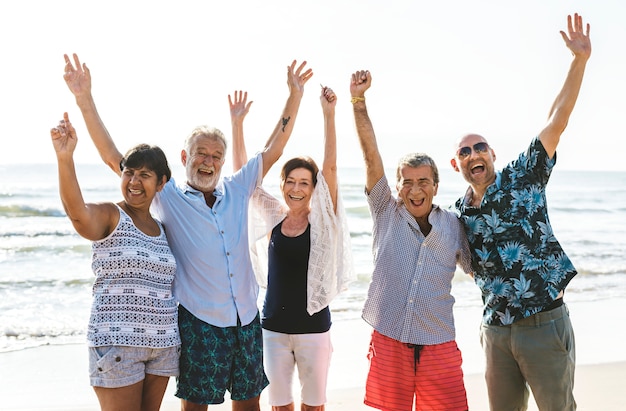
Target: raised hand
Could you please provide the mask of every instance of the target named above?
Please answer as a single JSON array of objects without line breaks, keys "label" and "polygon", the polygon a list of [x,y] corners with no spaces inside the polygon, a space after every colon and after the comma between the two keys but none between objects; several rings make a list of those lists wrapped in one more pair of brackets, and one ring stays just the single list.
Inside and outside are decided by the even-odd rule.
[{"label": "raised hand", "polygon": [[559,31],[566,45],[571,51],[574,56],[588,59],[591,53],[591,44],[589,36],[590,28],[589,22],[586,25],[586,29],[583,33],[583,20],[581,16],[575,13],[573,17],[569,14],[567,19],[568,23],[568,31],[567,35],[564,31]]},{"label": "raised hand", "polygon": [[332,89],[328,87],[322,86],[320,100],[324,114],[331,113],[335,108],[337,101],[336,95]]},{"label": "raised hand", "polygon": [[234,100],[229,93],[228,98],[230,109],[231,121],[233,122],[238,121],[242,122],[246,115],[248,114],[250,106],[252,105],[253,101],[247,102],[247,92],[248,91],[244,92],[240,90],[233,92]]},{"label": "raised hand", "polygon": [[304,91],[304,86],[309,79],[313,76],[313,72],[311,68],[307,69],[303,72],[307,63],[306,61],[302,62],[297,68],[295,68],[297,63],[295,59],[289,67],[288,65],[288,78],[287,82],[289,87],[290,93],[297,93],[302,94]]},{"label": "raised hand", "polygon": [[370,72],[367,70],[360,70],[352,74],[350,86],[350,92],[352,97],[363,97],[365,92],[371,85],[372,78]]},{"label": "raised hand", "polygon": [[63,77],[70,90],[74,95],[77,98],[91,93],[91,79],[90,72],[85,63],[81,64],[77,54],[73,54],[74,63],[73,65],[69,57],[66,53],[64,56],[65,62],[65,71]]},{"label": "raised hand", "polygon": [[67,112],[65,112],[58,126],[50,130],[53,145],[57,154],[72,154],[76,148],[77,140],[76,132],[69,119]]}]

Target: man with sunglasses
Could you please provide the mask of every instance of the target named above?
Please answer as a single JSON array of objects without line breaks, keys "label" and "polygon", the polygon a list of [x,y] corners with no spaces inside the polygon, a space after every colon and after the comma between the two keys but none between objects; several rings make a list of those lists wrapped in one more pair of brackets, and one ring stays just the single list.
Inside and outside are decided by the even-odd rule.
[{"label": "man with sunglasses", "polygon": [[481,343],[486,355],[486,379],[491,410],[526,410],[530,387],[540,410],[573,410],[577,407],[573,397],[575,359],[574,336],[567,308],[563,302],[564,289],[577,271],[554,236],[548,218],[545,189],[556,160],[556,148],[576,102],[591,49],[588,23],[584,32],[582,16],[568,16],[568,33],[561,31],[561,35],[573,58],[566,80],[551,109],[547,124],[526,150],[499,172],[494,171],[495,153],[484,137],[476,134],[465,135],[458,142],[456,153],[450,164],[470,185],[465,195],[456,202],[472,250],[475,281],[482,291],[484,307],[481,335]]}]

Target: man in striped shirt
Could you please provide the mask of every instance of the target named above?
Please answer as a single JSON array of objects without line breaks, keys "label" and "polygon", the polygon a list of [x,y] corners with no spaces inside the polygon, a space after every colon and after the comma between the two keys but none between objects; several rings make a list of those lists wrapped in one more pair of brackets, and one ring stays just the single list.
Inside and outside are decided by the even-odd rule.
[{"label": "man in striped shirt", "polygon": [[421,153],[409,154],[401,159],[397,168],[396,185],[398,200],[393,196],[385,174],[373,127],[368,115],[364,94],[371,84],[370,71],[357,71],[352,76],[350,88],[357,132],[365,160],[366,174],[365,190],[374,224],[373,233],[374,270],[362,316],[373,328],[369,354],[370,366],[366,384],[365,404],[378,409],[404,411],[412,409],[415,399],[415,410],[437,409],[468,410],[461,366],[461,354],[456,344],[453,311],[454,298],[451,294],[451,284],[457,264],[467,273],[471,273],[471,258],[463,228],[456,215],[433,204],[433,199],[437,192],[439,179],[436,165],[430,157]]}]

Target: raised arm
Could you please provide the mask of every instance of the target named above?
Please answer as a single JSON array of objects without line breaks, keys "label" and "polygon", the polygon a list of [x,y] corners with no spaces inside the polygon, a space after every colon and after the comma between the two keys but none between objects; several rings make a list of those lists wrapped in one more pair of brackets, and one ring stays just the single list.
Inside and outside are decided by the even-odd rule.
[{"label": "raised arm", "polygon": [[65,64],[64,80],[75,97],[77,105],[80,109],[90,136],[103,160],[117,175],[121,175],[120,162],[123,156],[116,147],[97,111],[91,92],[91,74],[85,63],[81,64],[77,55],[73,53],[74,65],[68,56],[64,54]]},{"label": "raised arm", "polygon": [[78,234],[87,239],[94,241],[106,237],[113,230],[115,206],[110,203],[97,204],[85,203],[82,194],[76,175],[73,155],[77,142],[76,132],[69,120],[68,114],[64,112],[64,117],[56,128],[52,128],[50,132],[52,141],[56,154],[58,166],[59,191],[64,210]]},{"label": "raised arm", "polygon": [[337,155],[336,138],[335,115],[335,110],[337,99],[333,90],[327,87],[322,86],[320,99],[324,118],[324,158],[322,168],[322,173],[329,189],[335,212],[337,208],[337,197],[338,193],[337,180]]},{"label": "raised arm", "polygon": [[354,73],[351,78],[350,91],[352,98],[353,109],[355,120],[356,128],[363,154],[366,170],[366,189],[369,193],[373,187],[384,176],[384,166],[378,149],[375,135],[372,124],[367,111],[365,96],[365,92],[371,85],[372,78],[370,72],[365,70],[361,70]]},{"label": "raised arm", "polygon": [[280,118],[274,130],[262,151],[263,165],[263,176],[265,176],[269,170],[282,154],[285,146],[292,132],[304,90],[304,86],[308,80],[312,77],[313,73],[310,68],[305,70],[306,60],[297,67],[295,59],[288,68],[288,77],[287,81],[289,88],[289,96]]},{"label": "raised arm", "polygon": [[247,92],[235,91],[233,94],[234,98],[229,95],[228,96],[230,110],[232,133],[233,149],[233,171],[239,171],[248,160],[244,137],[243,126],[243,122],[253,102],[247,102]]},{"label": "raised arm", "polygon": [[591,44],[589,36],[590,27],[587,23],[585,32],[582,17],[575,13],[574,17],[568,15],[568,34],[561,30],[560,33],[566,45],[574,55],[564,84],[560,92],[557,96],[551,108],[546,126],[539,134],[539,138],[551,159],[554,156],[560,137],[567,125],[579,94],[586,65],[591,53]]}]

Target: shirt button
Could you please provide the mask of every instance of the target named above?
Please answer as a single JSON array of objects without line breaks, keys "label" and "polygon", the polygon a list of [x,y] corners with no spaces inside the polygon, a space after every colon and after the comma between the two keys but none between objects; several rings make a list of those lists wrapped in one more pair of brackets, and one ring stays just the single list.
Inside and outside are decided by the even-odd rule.
[{"label": "shirt button", "polygon": [[230,273],[230,276],[231,278],[235,276],[234,275],[233,273]]},{"label": "shirt button", "polygon": [[225,255],[230,256],[230,253],[228,252],[225,253],[227,254]]},{"label": "shirt button", "polygon": [[120,362],[121,361],[121,357],[117,356],[115,359],[116,362]]}]

